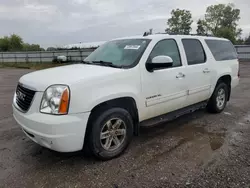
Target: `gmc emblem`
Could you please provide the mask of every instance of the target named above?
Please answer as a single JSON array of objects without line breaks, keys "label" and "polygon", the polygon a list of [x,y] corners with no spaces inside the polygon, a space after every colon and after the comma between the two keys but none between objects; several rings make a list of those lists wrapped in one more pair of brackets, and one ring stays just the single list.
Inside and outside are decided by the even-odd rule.
[{"label": "gmc emblem", "polygon": [[25,100],[26,95],[23,93],[19,91],[17,91],[16,94],[19,99],[23,101]]}]

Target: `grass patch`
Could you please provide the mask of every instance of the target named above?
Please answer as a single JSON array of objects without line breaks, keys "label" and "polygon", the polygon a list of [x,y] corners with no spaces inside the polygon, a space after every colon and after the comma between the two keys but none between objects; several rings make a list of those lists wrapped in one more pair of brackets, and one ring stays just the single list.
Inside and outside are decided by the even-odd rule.
[{"label": "grass patch", "polygon": [[11,63],[0,63],[0,68],[12,68],[29,69],[39,70],[43,69],[55,67],[67,65],[71,64],[69,63],[51,63],[53,62],[49,63],[39,63],[41,62],[37,63],[13,63],[9,62]]}]

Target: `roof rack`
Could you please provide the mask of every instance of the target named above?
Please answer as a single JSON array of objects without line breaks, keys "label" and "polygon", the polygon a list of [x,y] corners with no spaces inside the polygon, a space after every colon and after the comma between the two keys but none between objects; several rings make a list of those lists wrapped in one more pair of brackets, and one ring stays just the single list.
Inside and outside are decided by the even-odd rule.
[{"label": "roof rack", "polygon": [[154,34],[169,34],[165,32],[164,33],[159,32]]},{"label": "roof rack", "polygon": [[[172,33],[165,33],[167,32],[163,33],[157,32],[159,33],[154,33],[156,34],[160,34],[175,35],[184,35],[197,36],[201,36],[212,37],[216,37],[214,35],[210,34],[186,34]],[[152,33],[145,31],[147,32],[144,32],[143,36],[154,35]]]},{"label": "roof rack", "polygon": [[154,33],[155,34],[148,32],[144,32],[143,36],[154,35],[160,34],[164,34],[168,35],[168,33],[160,33],[162,32]]},{"label": "roof rack", "polygon": [[197,36],[201,36],[214,37],[214,35],[210,34],[186,34],[172,33],[168,33],[166,34],[173,35],[184,35]]},{"label": "roof rack", "polygon": [[210,34],[189,34],[192,36],[201,36],[214,37],[214,35]]}]

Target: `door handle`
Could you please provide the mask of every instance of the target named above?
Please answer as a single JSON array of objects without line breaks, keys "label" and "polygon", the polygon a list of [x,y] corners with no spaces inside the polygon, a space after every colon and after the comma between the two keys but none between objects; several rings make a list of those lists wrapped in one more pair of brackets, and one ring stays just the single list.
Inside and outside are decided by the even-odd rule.
[{"label": "door handle", "polygon": [[203,73],[209,73],[211,71],[207,68],[203,70]]},{"label": "door handle", "polygon": [[180,73],[175,77],[177,78],[181,79],[179,78],[184,78],[185,76],[185,74],[181,73]]}]

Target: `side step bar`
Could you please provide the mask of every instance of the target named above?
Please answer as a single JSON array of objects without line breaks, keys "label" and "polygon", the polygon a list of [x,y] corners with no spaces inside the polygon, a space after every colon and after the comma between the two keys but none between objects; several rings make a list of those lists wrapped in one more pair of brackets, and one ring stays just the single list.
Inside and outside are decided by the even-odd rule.
[{"label": "side step bar", "polygon": [[160,124],[166,122],[171,121],[183,115],[194,112],[195,111],[200,109],[204,109],[206,107],[207,103],[207,101],[204,101],[199,103],[180,109],[175,111],[162,115],[155,117],[154,118],[142,121],[139,126],[148,126],[146,127],[157,125],[155,124]]}]

